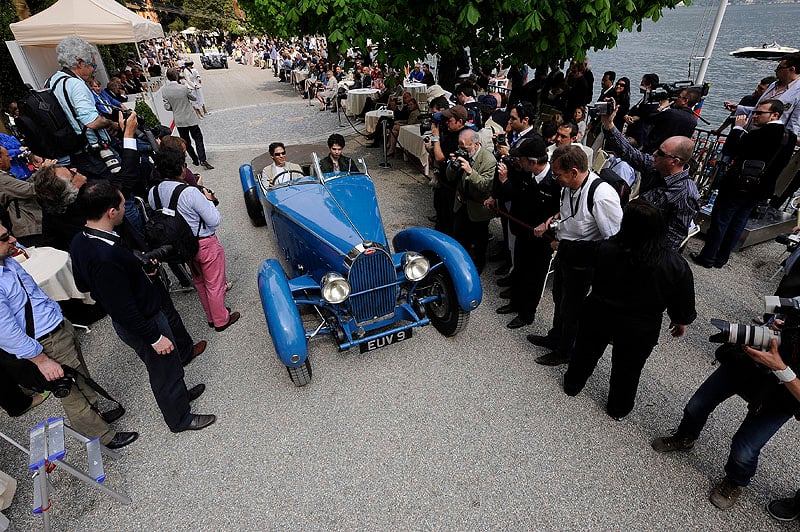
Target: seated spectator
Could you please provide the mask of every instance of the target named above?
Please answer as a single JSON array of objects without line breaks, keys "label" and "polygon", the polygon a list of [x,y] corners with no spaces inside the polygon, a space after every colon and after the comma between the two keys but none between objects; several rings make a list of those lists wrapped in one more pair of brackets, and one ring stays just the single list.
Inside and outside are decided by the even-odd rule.
[{"label": "seated spectator", "polygon": [[429,88],[436,83],[433,75],[430,70],[430,66],[426,63],[422,64],[423,73],[423,77],[422,82],[426,84]]},{"label": "seated spectator", "polygon": [[95,105],[98,111],[107,118],[116,121],[116,111],[112,107],[123,107],[122,102],[115,99],[109,94],[101,88],[101,83],[93,77],[87,84],[91,90],[95,101]]},{"label": "seated spectator", "polygon": [[408,101],[404,108],[406,112],[406,116],[405,120],[396,120],[392,127],[389,147],[387,152],[387,156],[392,156],[396,150],[396,146],[400,128],[404,125],[411,125],[419,123],[419,119],[420,111],[416,100],[409,97]]},{"label": "seated spectator", "polygon": [[325,90],[316,95],[317,100],[321,103],[320,111],[324,111],[327,107],[327,103],[332,102],[335,111],[336,106],[335,97],[338,91],[338,83],[334,75],[332,70],[327,70],[326,75]]},{"label": "seated spectator", "polygon": [[121,82],[120,78],[114,76],[109,82],[106,87],[105,92],[112,98],[120,102],[127,102],[128,99]]},{"label": "seated spectator", "polygon": [[[209,324],[219,332],[223,331],[236,322],[240,316],[239,312],[232,312],[225,305],[225,296],[227,289],[226,276],[225,253],[215,233],[221,221],[221,216],[214,203],[216,198],[210,190],[200,187],[187,187],[179,196],[177,209],[198,239],[199,251],[192,261],[193,281]],[[155,194],[159,194],[160,203],[163,207],[169,205],[172,194],[182,181],[185,159],[183,151],[173,148],[159,149],[156,159],[157,168],[164,181],[150,190],[148,194],[148,201],[152,209],[156,209]]]}]

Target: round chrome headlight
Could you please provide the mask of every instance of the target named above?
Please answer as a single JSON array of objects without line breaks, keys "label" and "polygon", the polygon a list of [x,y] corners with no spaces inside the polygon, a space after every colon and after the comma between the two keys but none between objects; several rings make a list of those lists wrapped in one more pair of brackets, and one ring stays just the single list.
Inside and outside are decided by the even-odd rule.
[{"label": "round chrome headlight", "polygon": [[406,252],[403,257],[402,264],[405,276],[409,280],[415,282],[424,278],[427,274],[429,272],[430,266],[428,259],[416,252]]},{"label": "round chrome headlight", "polygon": [[345,278],[340,274],[333,272],[324,275],[321,282],[321,293],[324,300],[330,303],[335,304],[341,303],[350,295],[351,287]]}]

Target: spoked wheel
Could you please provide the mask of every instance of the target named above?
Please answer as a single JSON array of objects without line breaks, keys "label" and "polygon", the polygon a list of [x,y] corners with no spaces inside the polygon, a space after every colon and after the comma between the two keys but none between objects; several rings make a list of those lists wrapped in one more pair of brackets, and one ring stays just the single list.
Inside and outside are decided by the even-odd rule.
[{"label": "spoked wheel", "polygon": [[446,268],[442,266],[430,274],[428,281],[429,295],[438,296],[436,300],[426,304],[426,312],[433,325],[443,336],[450,337],[455,335],[467,325],[469,318],[469,312],[463,310],[458,304],[454,287]]},{"label": "spoked wheel", "polygon": [[312,369],[309,357],[307,355],[305,362],[299,366],[295,367],[286,366],[288,372],[291,380],[295,386],[299,387],[307,385],[311,382],[312,374]]}]

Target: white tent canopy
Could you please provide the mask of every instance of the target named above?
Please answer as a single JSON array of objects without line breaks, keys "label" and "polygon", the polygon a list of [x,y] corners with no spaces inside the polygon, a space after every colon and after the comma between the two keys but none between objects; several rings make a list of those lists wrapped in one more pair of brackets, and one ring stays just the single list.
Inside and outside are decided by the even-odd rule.
[{"label": "white tent canopy", "polygon": [[148,20],[134,13],[113,0],[60,0],[47,9],[23,21],[11,24],[10,27],[18,44],[22,46],[44,45],[55,46],[67,36],[76,35],[93,44],[114,44],[126,42],[136,42],[165,36],[161,25]]}]

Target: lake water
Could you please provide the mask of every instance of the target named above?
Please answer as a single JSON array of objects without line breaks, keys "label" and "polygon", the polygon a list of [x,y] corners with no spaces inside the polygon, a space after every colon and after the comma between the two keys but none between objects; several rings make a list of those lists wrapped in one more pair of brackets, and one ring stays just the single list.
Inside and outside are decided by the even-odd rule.
[{"label": "lake water", "polygon": [[[773,74],[778,62],[731,57],[728,52],[747,46],[758,46],[775,38],[780,45],[800,48],[800,35],[795,24],[800,16],[800,4],[773,4],[769,5],[728,5],[705,78],[712,85],[704,104],[701,116],[717,127],[728,114],[722,105],[725,100],[737,102],[742,97],[751,93],[762,78]],[[689,61],[694,44],[697,39],[696,57],[703,54],[717,8],[716,3],[710,7],[688,6],[665,11],[659,22],[645,21],[642,26],[642,32],[620,33],[616,48],[587,54],[595,77],[595,99],[599,89],[599,81],[604,71],[614,70],[618,79],[623,76],[630,77],[632,84],[631,104],[639,100],[637,88],[643,74],[655,71],[663,83],[694,78],[701,60],[692,61],[693,72],[689,75]],[[698,38],[702,25],[706,16],[705,33]]]}]

